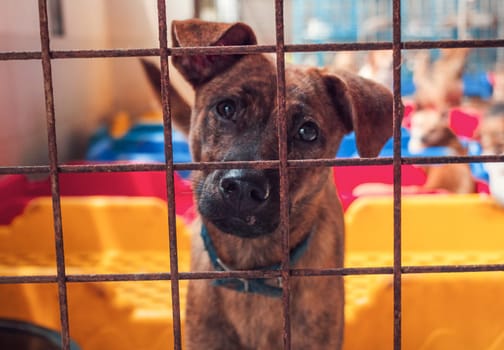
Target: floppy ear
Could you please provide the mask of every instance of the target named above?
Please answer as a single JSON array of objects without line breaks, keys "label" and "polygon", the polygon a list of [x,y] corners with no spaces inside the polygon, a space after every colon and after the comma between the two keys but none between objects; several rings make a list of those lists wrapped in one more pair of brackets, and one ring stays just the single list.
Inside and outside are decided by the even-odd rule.
[{"label": "floppy ear", "polygon": [[375,82],[344,71],[331,72],[323,71],[323,79],[330,98],[338,114],[342,119],[346,132],[355,131],[357,147],[359,153],[361,157],[373,157],[377,156],[384,145],[392,135],[393,131],[393,96],[389,89],[380,84]]},{"label": "floppy ear", "polygon": [[[173,123],[175,128],[180,131],[186,136],[189,134],[191,112],[191,108],[174,86],[170,83],[169,87],[170,105]],[[145,59],[140,59],[142,66],[151,86],[155,92],[160,102],[161,100],[161,72],[157,65]]]},{"label": "floppy ear", "polygon": [[[172,38],[174,47],[189,47],[255,45],[257,42],[254,32],[249,26],[243,23],[236,23],[232,24],[226,23],[207,22],[196,19],[181,21],[172,21]],[[172,61],[175,67],[180,71],[187,81],[196,87],[208,81],[218,74],[229,68],[239,60],[244,55],[189,55],[185,56],[173,56]]]}]

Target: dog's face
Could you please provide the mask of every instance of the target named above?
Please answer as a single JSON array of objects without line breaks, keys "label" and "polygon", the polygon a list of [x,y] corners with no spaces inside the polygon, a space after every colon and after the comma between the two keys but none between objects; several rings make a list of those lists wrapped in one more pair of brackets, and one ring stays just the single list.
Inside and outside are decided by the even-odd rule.
[{"label": "dog's face", "polygon": [[[277,136],[278,112],[275,74],[276,70],[272,61],[263,55],[253,55],[244,57],[223,74],[218,75],[197,90],[190,137],[194,160],[208,162],[278,160],[278,140]],[[273,232],[279,223],[279,176],[277,170],[232,169],[195,172],[194,177],[199,212],[222,231],[246,237],[252,237]],[[318,70],[290,67],[286,73],[286,89],[288,97],[286,103],[287,152],[289,159],[333,158],[342,137],[351,129],[328,95],[323,77]],[[289,172],[290,215],[296,217],[321,189],[328,177],[330,168],[296,169]]]},{"label": "dog's face", "polygon": [[479,133],[480,138],[483,151],[484,154],[497,155],[504,154],[504,114],[498,115],[487,117],[482,121]]},{"label": "dog's face", "polygon": [[[194,87],[196,96],[190,123],[189,140],[194,161],[208,162],[279,160],[277,133],[279,118],[275,61],[264,55],[245,55],[197,56],[173,56],[173,64]],[[392,133],[392,98],[390,92],[382,86],[343,72],[336,74],[315,68],[286,67],[286,122],[288,159],[334,158],[342,136],[355,129],[360,153],[365,156],[375,156]],[[279,223],[280,192],[278,170],[274,169],[197,170],[194,175],[195,193],[198,209],[204,222],[216,226],[221,232],[251,238],[274,233]],[[255,34],[243,23],[225,24],[188,20],[174,23],[172,29],[174,46],[187,46],[252,45],[256,43]],[[331,177],[331,168],[289,169],[289,207],[292,220],[303,217],[310,203],[321,191]]]},{"label": "dog's face", "polygon": [[422,109],[413,113],[411,117],[410,138],[408,148],[411,153],[421,153],[426,147],[448,146],[453,136],[453,134],[449,128],[448,115],[434,109]]}]

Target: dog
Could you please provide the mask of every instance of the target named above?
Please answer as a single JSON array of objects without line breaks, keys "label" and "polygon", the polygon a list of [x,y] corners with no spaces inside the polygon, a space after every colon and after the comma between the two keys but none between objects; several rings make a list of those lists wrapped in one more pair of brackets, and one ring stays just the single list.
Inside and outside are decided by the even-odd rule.
[{"label": "dog", "polygon": [[[449,125],[449,117],[447,113],[442,113],[434,109],[425,109],[414,112],[411,117],[410,138],[408,145],[409,152],[413,154],[422,152],[425,148],[432,147],[445,147],[450,150],[450,155],[463,156],[467,155],[467,151]],[[474,193],[476,190],[476,184],[472,175],[469,164],[454,164],[430,165],[421,167],[426,171],[426,181],[421,188],[424,190],[445,190],[451,193]]]},{"label": "dog", "polygon": [[[495,102],[488,108],[477,132],[482,146],[482,154],[487,155],[504,155],[504,102]],[[500,205],[504,207],[504,163],[485,163],[484,166],[488,173],[489,177],[489,185],[491,194]]]},{"label": "dog", "polygon": [[[194,162],[212,162],[278,160],[278,114],[276,68],[275,60],[265,54],[229,55],[177,55],[172,57],[172,63],[195,89],[195,99],[190,120],[174,121],[176,125],[189,125],[188,137]],[[194,194],[201,222],[192,242],[191,271],[279,270],[283,255],[281,245],[279,174],[278,169],[207,169],[193,173]],[[290,160],[334,157],[344,134],[355,131],[360,156],[375,157],[392,133],[393,99],[389,90],[376,83],[346,72],[292,65],[285,68],[286,83],[287,153]],[[283,345],[282,287],[279,278],[264,279],[237,279],[191,280],[188,286],[184,338],[187,349],[282,349]],[[344,231],[343,214],[330,167],[290,168],[288,172],[288,193],[290,252],[290,268],[338,268],[343,266],[344,250]],[[344,321],[344,289],[342,276],[321,276],[309,278],[291,278],[290,284],[291,349],[340,349],[342,345]],[[215,23],[193,19],[172,22],[172,38],[174,47],[194,47],[252,45],[257,43],[253,30],[244,23]],[[159,89],[159,79],[150,79],[154,87]]]}]

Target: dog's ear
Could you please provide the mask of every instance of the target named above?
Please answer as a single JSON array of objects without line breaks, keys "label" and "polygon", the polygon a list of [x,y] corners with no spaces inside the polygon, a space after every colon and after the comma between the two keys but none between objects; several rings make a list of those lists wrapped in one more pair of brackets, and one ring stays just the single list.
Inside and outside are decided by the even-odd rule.
[{"label": "dog's ear", "polygon": [[389,89],[378,83],[372,81],[344,71],[329,72],[324,70],[322,74],[327,91],[339,117],[340,117],[347,132],[355,131],[357,147],[359,153],[361,157],[373,157],[377,156],[384,145],[392,135],[393,129],[393,96]]},{"label": "dog's ear", "polygon": [[[172,84],[169,85],[170,104],[172,119],[175,128],[180,131],[186,136],[189,134],[191,111],[191,107]],[[151,86],[156,94],[159,101],[161,101],[161,72],[157,65],[145,59],[140,59],[142,66]]]},{"label": "dog's ear", "polygon": [[[233,23],[235,24],[223,23],[207,22],[195,19],[181,21],[173,21],[172,26],[173,47],[191,47],[255,45],[257,42],[254,32],[249,26],[243,23]],[[191,84],[196,87],[208,81],[218,74],[230,67],[240,59],[244,55],[188,55],[186,56],[173,56],[172,61],[174,65]]]}]

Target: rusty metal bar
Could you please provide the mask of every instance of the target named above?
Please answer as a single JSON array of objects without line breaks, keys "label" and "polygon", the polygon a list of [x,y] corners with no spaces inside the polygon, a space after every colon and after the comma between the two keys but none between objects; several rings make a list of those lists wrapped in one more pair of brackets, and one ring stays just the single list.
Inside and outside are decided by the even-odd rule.
[{"label": "rusty metal bar", "polygon": [[451,40],[429,41],[406,41],[402,42],[401,47],[404,50],[430,49],[453,48],[483,48],[504,47],[504,39],[500,39],[485,39],[463,40]]},{"label": "rusty metal bar", "polygon": [[283,256],[281,266],[282,287],[283,325],[283,345],[286,350],[291,348],[291,329],[290,306],[290,265],[289,261],[290,247],[289,216],[289,185],[288,168],[287,133],[286,106],[285,54],[284,25],[284,5],[283,0],[275,0],[275,25],[276,47],[276,65],[278,118],[277,125],[279,157],[279,163],[280,213],[280,228],[282,235],[282,250]]},{"label": "rusty metal bar", "polygon": [[403,266],[402,272],[406,274],[414,274],[437,273],[457,273],[480,272],[504,272],[504,264],[475,264],[471,265],[455,265],[421,266]]},{"label": "rusty metal bar", "polygon": [[[137,163],[133,164],[113,163],[102,163],[98,164],[63,164],[58,166],[58,172],[63,173],[79,173],[112,172],[161,171],[165,171],[166,165],[162,163]],[[356,166],[379,165],[389,165],[393,164],[393,157],[381,157],[379,158],[340,158],[318,159],[288,160],[287,164],[289,168],[296,168],[330,166]],[[244,161],[222,162],[202,162],[174,163],[173,167],[176,171],[212,169],[274,169],[279,167],[279,161],[271,160],[266,161]],[[437,164],[462,163],[481,163],[504,162],[504,155],[482,155],[480,156],[447,156],[425,157],[401,157],[401,164],[406,165]],[[13,174],[40,174],[49,173],[51,167],[47,166],[0,166],[0,175]]]},{"label": "rusty metal bar", "polygon": [[[170,273],[166,272],[158,272],[154,273],[129,273],[107,274],[66,274],[66,283],[101,282],[147,281],[170,281],[172,277]],[[378,267],[353,267],[321,269],[290,269],[290,277],[346,276],[363,275],[394,275],[394,266],[380,266]],[[401,266],[402,274],[465,273],[504,272],[504,264],[469,264],[467,265],[440,265],[418,266]],[[235,271],[213,271],[191,272],[179,272],[178,275],[179,280],[194,280],[211,279],[234,278],[274,278],[281,277],[282,272],[278,270],[237,270]],[[29,276],[0,276],[0,284],[50,283],[57,283],[58,279],[57,275],[31,275]]]},{"label": "rusty metal bar", "polygon": [[58,165],[56,130],[56,125],[54,107],[54,99],[50,51],[50,42],[48,25],[47,6],[47,0],[38,0],[40,29],[42,69],[43,69],[47,129],[50,167],[50,176],[54,224],[56,257],[57,279],[60,314],[62,346],[64,350],[70,350],[70,337],[68,315],[67,286],[66,287],[65,265],[62,222],[61,211]]},{"label": "rusty metal bar", "polygon": [[[41,43],[41,51],[0,52],[0,61],[29,60],[41,60],[43,70],[49,154],[50,165],[32,166],[0,166],[0,174],[25,174],[46,173],[50,175],[54,222],[56,255],[56,275],[20,276],[0,276],[0,284],[39,283],[57,283],[58,289],[63,349],[69,349],[70,335],[68,318],[67,283],[123,281],[148,281],[163,280],[170,281],[172,286],[173,328],[176,350],[181,348],[181,335],[179,280],[225,278],[267,278],[282,277],[283,285],[282,301],[284,318],[283,334],[284,348],[289,350],[291,341],[290,316],[290,278],[301,277],[360,275],[392,275],[394,292],[394,350],[401,350],[401,318],[402,314],[401,291],[402,274],[451,273],[504,271],[504,264],[470,265],[402,266],[401,233],[401,164],[430,164],[504,162],[504,156],[402,157],[400,132],[402,108],[400,90],[400,76],[401,50],[469,47],[473,48],[504,47],[504,39],[478,40],[401,41],[401,27],[400,0],[393,0],[393,42],[302,44],[284,44],[284,17],[282,0],[275,0],[276,45],[217,47],[168,48],[166,38],[167,27],[165,1],[158,0],[159,48],[129,49],[50,51],[46,0],[38,0]],[[392,48],[394,64],[394,154],[392,158],[365,159],[332,159],[288,160],[286,143],[285,88],[285,52],[296,52],[382,50]],[[229,55],[238,53],[276,53],[277,65],[277,94],[279,110],[278,134],[279,138],[279,161],[208,163],[173,163],[171,135],[171,117],[168,86],[169,80],[168,56],[211,54]],[[163,119],[165,139],[166,164],[120,164],[58,165],[54,103],[51,62],[55,59],[128,57],[159,56],[161,62]],[[59,173],[122,172],[128,171],[165,171],[166,175],[169,213],[170,273],[108,274],[94,274],[76,275],[66,274],[63,241],[59,180]],[[178,267],[175,223],[174,170],[226,169],[227,168],[278,168],[280,173],[282,248],[284,255],[281,271],[239,271],[179,272]],[[375,267],[320,269],[290,269],[288,262],[289,249],[288,178],[288,169],[292,167],[374,165],[392,165],[394,170],[394,261],[392,267]]]},{"label": "rusty metal bar", "polygon": [[401,91],[401,0],[393,0],[393,40],[392,44],[393,54],[393,98],[394,102],[393,109],[393,185],[394,229],[393,232],[394,237],[393,250],[394,258],[393,281],[393,299],[394,317],[393,336],[394,350],[401,350],[402,332],[402,257],[401,242],[402,238],[401,225],[402,218],[401,213],[401,185],[402,181],[401,152],[401,130],[403,110]]},{"label": "rusty metal bar", "polygon": [[462,163],[481,163],[500,162],[504,162],[504,155],[479,155],[477,156],[453,156],[419,157],[406,157],[402,158],[402,164],[439,164]]},{"label": "rusty metal bar", "polygon": [[0,276],[0,285],[3,284],[15,284],[36,283],[55,283],[59,282],[57,276],[37,275],[33,275],[35,276]]},{"label": "rusty metal bar", "polygon": [[13,60],[40,60],[41,58],[41,52],[25,51],[21,51],[17,52],[0,52],[0,61]]},{"label": "rusty metal bar", "polygon": [[165,155],[167,200],[170,262],[170,273],[172,304],[172,313],[173,329],[174,349],[178,350],[182,348],[181,333],[180,300],[179,287],[178,264],[177,248],[176,225],[174,170],[173,164],[171,112],[169,87],[170,83],[168,59],[169,59],[169,54],[167,36],[167,29],[166,6],[165,0],[158,0],[157,4],[160,54],[161,76],[161,98],[163,114],[164,148]]},{"label": "rusty metal bar", "polygon": [[[80,58],[132,57],[145,56],[160,56],[159,48],[146,48],[144,49],[113,49],[91,50],[60,50],[50,51],[51,59]],[[392,49],[392,43],[388,42],[357,42],[353,43],[333,43],[311,44],[284,44],[285,52],[355,51],[370,50],[379,50]],[[451,40],[429,41],[405,41],[400,44],[402,50],[432,49],[443,48],[457,48],[464,47],[475,48],[504,47],[504,39],[479,39],[477,40]],[[200,47],[168,48],[168,54],[171,55],[225,54],[268,53],[274,53],[277,48],[273,45],[249,45],[251,46],[215,47]],[[0,61],[7,60],[32,60],[41,58],[41,52],[37,51],[18,51],[14,52],[0,52]]]},{"label": "rusty metal bar", "polygon": [[196,18],[200,18],[201,17],[201,13],[202,7],[200,0],[193,0],[194,17]]},{"label": "rusty metal bar", "polygon": [[50,171],[50,167],[48,166],[0,166],[0,175],[15,174],[40,174],[49,173]]},{"label": "rusty metal bar", "polygon": [[60,59],[83,58],[112,58],[133,57],[131,58],[142,56],[146,57],[149,56],[160,56],[160,53],[159,49],[104,49],[100,50],[79,50],[57,51],[51,51],[51,59]]}]

